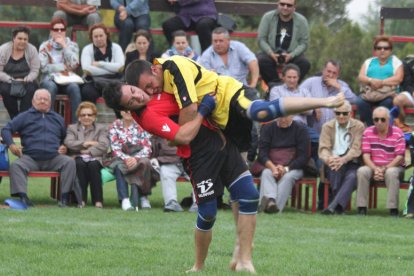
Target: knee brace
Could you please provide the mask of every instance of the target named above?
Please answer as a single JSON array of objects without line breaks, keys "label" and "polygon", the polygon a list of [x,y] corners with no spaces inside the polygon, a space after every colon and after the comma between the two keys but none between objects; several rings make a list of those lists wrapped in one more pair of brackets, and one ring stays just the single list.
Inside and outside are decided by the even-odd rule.
[{"label": "knee brace", "polygon": [[261,122],[267,122],[275,119],[279,117],[284,115],[283,106],[283,100],[284,99],[280,98],[272,101],[257,100],[252,102],[250,106],[248,108],[246,112],[247,115],[251,120]]},{"label": "knee brace", "polygon": [[229,186],[229,190],[231,194],[232,201],[237,201],[239,204],[239,214],[256,214],[258,206],[259,198],[259,194],[253,182],[253,179],[250,173],[245,173],[237,179]]},{"label": "knee brace", "polygon": [[217,200],[215,199],[210,201],[201,203],[198,206],[198,214],[196,227],[198,230],[205,231],[209,231],[213,226],[215,222],[217,211]]}]

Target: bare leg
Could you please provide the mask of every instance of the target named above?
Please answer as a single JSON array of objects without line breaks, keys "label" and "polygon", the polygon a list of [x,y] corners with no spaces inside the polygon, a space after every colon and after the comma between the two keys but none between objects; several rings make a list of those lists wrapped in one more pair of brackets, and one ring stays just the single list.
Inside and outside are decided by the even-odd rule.
[{"label": "bare leg", "polygon": [[256,225],[256,214],[239,214],[237,226],[237,231],[239,243],[239,255],[237,263],[235,269],[237,271],[244,271],[252,273],[255,273],[255,269],[252,262],[252,257],[253,239],[255,231]]},{"label": "bare leg", "polygon": [[251,215],[239,214],[239,206],[237,202],[232,202],[232,209],[236,225],[236,229],[237,233],[236,238],[232,259],[229,266],[231,270],[236,271],[243,271],[248,272],[255,273],[255,269],[252,262],[252,258],[253,240],[256,224],[256,215]]},{"label": "bare leg", "polygon": [[204,265],[204,263],[208,253],[208,249],[212,239],[212,230],[208,231],[201,231],[197,229],[195,229],[195,263],[191,269],[185,272],[188,272],[186,273],[192,272],[196,272],[201,271]]},{"label": "bare leg", "polygon": [[281,116],[277,111],[279,108],[284,111],[286,115],[295,114],[314,109],[322,107],[332,108],[341,106],[344,102],[345,98],[344,93],[340,92],[335,96],[324,98],[316,98],[294,97],[283,97],[281,102],[277,100],[269,102],[266,102],[258,100],[251,103],[247,110],[247,116],[255,121],[264,122],[270,121],[277,118],[277,117]]},{"label": "bare leg", "polygon": [[[235,271],[239,254],[239,248],[240,250],[239,241],[239,237],[236,232],[236,237],[234,250],[233,252],[232,259],[229,266],[232,271]],[[232,204],[231,205],[234,218],[236,227],[237,228],[238,219],[239,211],[238,202],[232,202]]]},{"label": "bare leg", "polygon": [[288,114],[294,114],[309,110],[318,108],[323,107],[332,108],[341,106],[344,103],[345,99],[344,93],[340,92],[335,96],[324,98],[310,98],[288,97],[283,97],[283,107],[284,111]]},{"label": "bare leg", "polygon": [[408,107],[412,107],[412,104],[410,100],[403,94],[399,94],[394,98],[393,103],[394,106],[398,106],[399,110],[399,114],[398,118],[401,123],[405,123],[405,118],[406,114],[405,113],[404,108]]}]

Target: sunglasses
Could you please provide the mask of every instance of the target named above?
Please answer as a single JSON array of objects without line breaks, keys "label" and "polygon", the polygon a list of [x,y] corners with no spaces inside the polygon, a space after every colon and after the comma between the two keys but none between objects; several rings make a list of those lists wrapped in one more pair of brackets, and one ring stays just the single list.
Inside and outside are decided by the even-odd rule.
[{"label": "sunglasses", "polygon": [[292,4],[279,2],[279,5],[283,7],[284,6],[290,8],[291,8],[295,5]]},{"label": "sunglasses", "polygon": [[349,114],[349,112],[341,112],[335,111],[336,116],[341,116],[339,115],[348,116]]},{"label": "sunglasses", "polygon": [[389,50],[392,48],[389,46],[376,46],[375,49],[378,50]]},{"label": "sunglasses", "polygon": [[386,123],[386,118],[375,118],[373,119],[375,123],[376,121],[376,123],[380,121],[384,123],[385,121]]},{"label": "sunglasses", "polygon": [[80,114],[80,117],[92,117],[96,115],[94,114],[92,114],[86,113],[84,114]]},{"label": "sunglasses", "polygon": [[66,31],[66,28],[52,28],[51,30],[55,32],[62,32]]}]

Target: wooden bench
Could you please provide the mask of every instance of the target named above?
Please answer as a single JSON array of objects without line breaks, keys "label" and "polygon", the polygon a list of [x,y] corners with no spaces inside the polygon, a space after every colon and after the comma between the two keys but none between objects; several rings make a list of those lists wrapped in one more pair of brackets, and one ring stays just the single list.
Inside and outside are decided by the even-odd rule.
[{"label": "wooden bench", "polygon": [[[29,178],[50,178],[50,197],[54,199],[58,199],[60,194],[60,182],[61,182],[60,178],[60,174],[59,172],[49,171],[30,171],[28,175]],[[0,176],[3,177],[9,177],[9,172],[7,171],[0,171]]]},{"label": "wooden bench", "polygon": [[[371,181],[369,193],[369,199],[368,208],[377,208],[378,190],[380,188],[387,188],[384,181]],[[409,182],[403,181],[400,184],[400,189],[404,189],[406,190],[409,188],[410,184]]]}]

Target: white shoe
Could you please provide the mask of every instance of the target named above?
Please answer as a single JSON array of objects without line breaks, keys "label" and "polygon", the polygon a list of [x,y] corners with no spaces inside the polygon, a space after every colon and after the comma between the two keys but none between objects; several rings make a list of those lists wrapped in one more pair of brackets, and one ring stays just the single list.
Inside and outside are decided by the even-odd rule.
[{"label": "white shoe", "polygon": [[147,197],[146,196],[142,196],[141,199],[141,208],[144,209],[150,209],[151,207],[150,203]]},{"label": "white shoe", "polygon": [[131,204],[129,198],[125,198],[122,200],[122,204],[121,205],[123,210],[126,211],[134,210],[134,209]]},{"label": "white shoe", "polygon": [[188,211],[191,212],[197,212],[198,211],[198,207],[197,203],[193,202],[193,203],[189,209]]}]

